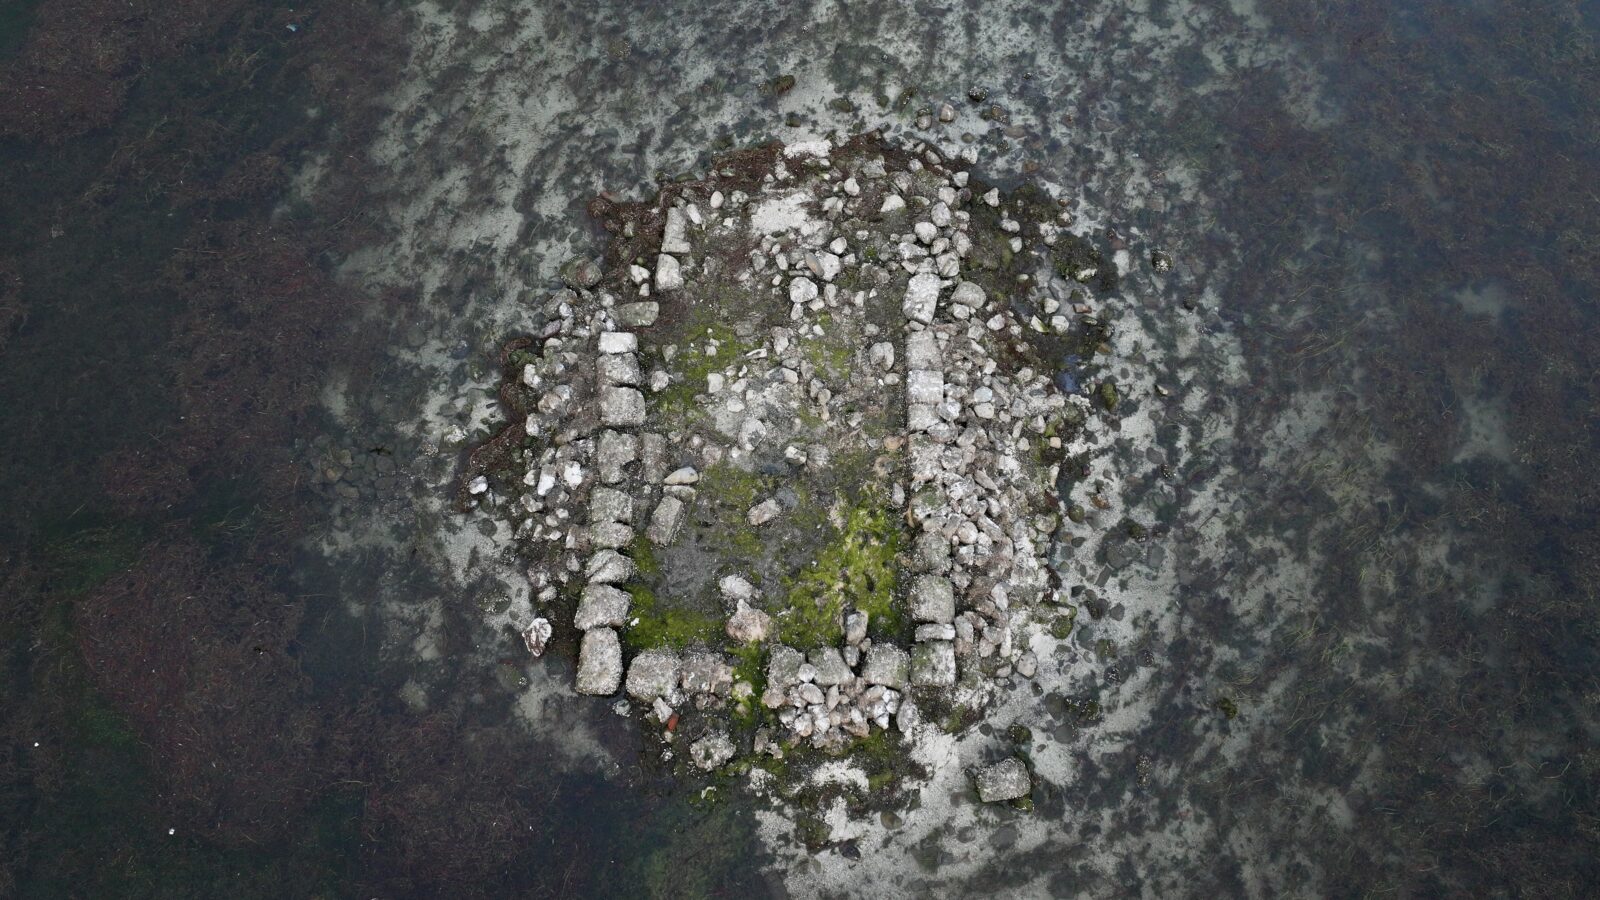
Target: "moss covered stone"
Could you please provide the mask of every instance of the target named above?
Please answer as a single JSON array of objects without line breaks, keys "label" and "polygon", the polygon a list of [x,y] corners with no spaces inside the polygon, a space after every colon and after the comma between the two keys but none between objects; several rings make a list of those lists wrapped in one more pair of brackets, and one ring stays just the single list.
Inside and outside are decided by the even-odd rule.
[{"label": "moss covered stone", "polygon": [[812,564],[800,572],[791,582],[784,607],[777,615],[779,634],[784,643],[803,649],[837,645],[842,638],[843,613],[851,609],[865,611],[876,628],[890,627],[902,618],[895,600],[896,571],[894,562],[901,540],[900,527],[882,504],[868,501],[850,509],[843,528],[818,554]]}]

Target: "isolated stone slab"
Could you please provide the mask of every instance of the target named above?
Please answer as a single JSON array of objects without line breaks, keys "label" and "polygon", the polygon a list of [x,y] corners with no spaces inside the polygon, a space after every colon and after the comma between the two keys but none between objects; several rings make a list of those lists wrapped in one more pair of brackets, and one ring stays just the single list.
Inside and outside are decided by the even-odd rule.
[{"label": "isolated stone slab", "polygon": [[987,803],[1008,801],[1025,797],[1031,792],[1031,778],[1025,764],[1019,759],[1013,757],[980,769],[976,772],[974,780],[981,801]]},{"label": "isolated stone slab", "polygon": [[666,215],[661,248],[662,253],[679,254],[688,253],[691,248],[687,235],[687,219],[683,210],[673,207],[666,210]]}]

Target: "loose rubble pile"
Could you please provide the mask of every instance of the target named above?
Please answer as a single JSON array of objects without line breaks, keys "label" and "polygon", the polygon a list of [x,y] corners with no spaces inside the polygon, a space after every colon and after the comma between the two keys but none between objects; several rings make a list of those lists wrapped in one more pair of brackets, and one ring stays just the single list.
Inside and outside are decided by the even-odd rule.
[{"label": "loose rubble pile", "polygon": [[[568,633],[577,643],[576,689],[585,695],[624,695],[660,729],[666,760],[684,740],[691,765],[708,772],[738,758],[779,760],[798,746],[839,753],[876,731],[906,731],[926,716],[981,709],[997,683],[1034,676],[1038,664],[1026,641],[1058,599],[1045,561],[1060,524],[1056,493],[1064,436],[1084,421],[1089,402],[1058,391],[1040,364],[1068,338],[1057,300],[1032,301],[1038,271],[1063,231],[1049,207],[1014,205],[970,179],[967,159],[947,160],[927,146],[895,148],[869,135],[835,145],[825,140],[736,153],[701,181],[669,186],[652,204],[624,204],[604,195],[590,208],[615,235],[608,263],[577,259],[562,270],[568,287],[543,303],[540,332],[506,354],[511,406],[526,416],[465,488],[471,501],[490,500],[517,525],[540,613],[523,634],[534,655]],[[1018,772],[986,774],[986,794],[1018,796]],[[1074,264],[1080,281],[1096,277],[1095,267]]]}]

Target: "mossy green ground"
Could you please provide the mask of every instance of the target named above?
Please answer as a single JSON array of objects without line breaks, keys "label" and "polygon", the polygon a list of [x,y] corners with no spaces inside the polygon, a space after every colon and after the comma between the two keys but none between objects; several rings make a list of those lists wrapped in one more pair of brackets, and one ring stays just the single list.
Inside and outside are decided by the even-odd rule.
[{"label": "mossy green ground", "polygon": [[675,377],[671,385],[653,397],[652,403],[663,417],[670,421],[683,421],[696,412],[696,398],[707,391],[707,376],[726,368],[753,348],[751,343],[742,339],[726,324],[708,323],[693,329],[691,337],[678,345],[676,353],[670,361],[658,353],[660,364]]},{"label": "mossy green ground", "polygon": [[783,642],[801,649],[838,645],[842,639],[842,619],[848,610],[863,610],[878,629],[888,632],[896,630],[902,615],[895,598],[896,578],[895,558],[901,543],[901,528],[884,503],[867,500],[850,509],[843,525],[809,565],[798,573],[789,584],[783,608],[776,613],[779,637]]}]

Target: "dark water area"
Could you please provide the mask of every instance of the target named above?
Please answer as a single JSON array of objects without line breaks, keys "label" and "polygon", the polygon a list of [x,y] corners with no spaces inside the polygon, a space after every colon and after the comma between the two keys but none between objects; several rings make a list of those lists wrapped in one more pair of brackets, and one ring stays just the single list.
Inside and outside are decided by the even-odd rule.
[{"label": "dark water area", "polygon": [[[395,235],[393,183],[370,155],[387,94],[405,84],[417,9],[407,4],[119,3],[43,0],[0,4],[0,720],[0,896],[777,896],[786,891],[756,828],[756,804],[711,801],[632,762],[610,773],[555,763],[564,737],[514,714],[526,662],[481,622],[482,603],[439,577],[415,531],[385,549],[326,555],[307,536],[418,492],[448,492],[453,457],[410,468],[426,449],[383,419],[415,418],[433,384],[400,360],[434,338],[478,369],[492,367],[493,339],[439,324],[425,291],[358,284],[340,274],[350,257]],[[1229,51],[1126,58],[1045,119],[1072,123],[1037,141],[1044,168],[1070,175],[1108,165],[1087,129],[1200,186],[1204,201],[1115,210],[1178,258],[1178,274],[1144,312],[1236,337],[1242,351],[1232,444],[1170,461],[1179,501],[1213,490],[1230,496],[1228,552],[1212,559],[1184,547],[1185,522],[1154,476],[1142,481],[1162,544],[1186,565],[1170,598],[1182,636],[1156,648],[1126,648],[1111,669],[1166,673],[1114,759],[1099,758],[1041,808],[1080,849],[1020,851],[938,887],[948,895],[1206,895],[1593,896],[1600,876],[1600,532],[1597,280],[1600,272],[1600,9],[1593,3],[1259,2],[1263,33],[1301,54],[1317,83],[1313,110],[1285,66],[1232,58],[1232,88],[1201,91]],[[1063,33],[1095,32],[1105,53],[1134,47],[1137,27],[1233,5],[1156,3],[1097,5],[1091,27],[1066,8],[1015,23],[1015,57],[972,62],[1021,109],[1052,102],[1020,75]],[[423,667],[393,639],[381,601],[439,598],[440,649],[427,660],[429,704],[400,701]],[[1142,826],[1204,817],[1172,863],[1127,854]],[[779,70],[806,14],[794,12],[747,44],[757,68]],[[639,759],[633,725],[600,706],[582,713],[615,759]],[[368,404],[356,430],[326,408],[332,371],[355,373],[337,389]],[[373,476],[347,495],[314,482],[311,472],[334,463]],[[727,88],[744,121],[777,117],[743,84]],[[580,44],[597,67],[623,56],[610,38]],[[905,852],[912,878],[937,878],[938,862]],[[1148,105],[1150,80],[1178,85],[1176,102]],[[1284,421],[1320,423],[1288,454]],[[918,16],[970,24],[981,12],[928,8]],[[705,154],[653,134],[680,166]],[[297,173],[314,165],[328,173],[314,193],[297,188]],[[839,61],[830,76],[848,84],[872,65]],[[931,83],[926,96],[961,96],[965,85]],[[1114,866],[1090,858],[1100,845],[1124,854]],[[960,39],[930,38],[944,53],[963,53]],[[783,133],[772,120],[737,141]],[[1110,706],[1123,674],[1097,686]],[[1057,383],[1084,386],[1074,360]],[[678,27],[669,9],[640,17]]]}]

